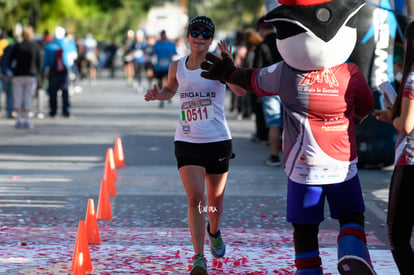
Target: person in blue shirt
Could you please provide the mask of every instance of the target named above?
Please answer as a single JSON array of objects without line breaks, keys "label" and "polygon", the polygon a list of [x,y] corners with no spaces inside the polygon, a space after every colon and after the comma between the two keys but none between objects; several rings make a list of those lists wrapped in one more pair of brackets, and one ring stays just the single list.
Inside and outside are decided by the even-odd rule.
[{"label": "person in blue shirt", "polygon": [[[168,73],[168,69],[173,60],[173,57],[177,54],[176,47],[175,43],[167,39],[166,30],[162,30],[160,34],[160,39],[156,41],[156,42],[153,46],[152,51],[152,55],[156,55],[156,62],[154,68],[154,75],[158,82],[158,86],[161,88],[166,85]],[[160,108],[164,107],[163,101],[160,101]]]},{"label": "person in blue shirt", "polygon": [[[57,26],[54,32],[53,42],[49,43],[45,48],[44,56],[43,69],[44,77],[48,79],[49,84],[47,89],[49,96],[49,116],[53,118],[57,115],[57,94],[60,89],[62,93],[62,115],[67,118],[70,117],[69,106],[70,108],[69,93],[69,74],[72,62],[69,53],[72,52],[70,44],[65,39],[66,31],[62,26]],[[61,54],[61,59],[56,57]]]},{"label": "person in blue shirt", "polygon": [[11,119],[15,118],[13,117],[14,103],[12,82],[13,72],[9,66],[8,61],[13,48],[15,46],[15,42],[14,41],[10,43],[7,46],[4,50],[3,56],[0,60],[1,82],[2,80],[3,90],[5,91],[6,99],[6,106],[7,118]]}]

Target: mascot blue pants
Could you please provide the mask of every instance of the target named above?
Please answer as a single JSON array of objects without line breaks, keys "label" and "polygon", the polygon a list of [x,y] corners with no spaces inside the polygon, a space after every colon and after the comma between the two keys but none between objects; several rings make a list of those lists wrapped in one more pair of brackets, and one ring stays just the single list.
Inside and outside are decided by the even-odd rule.
[{"label": "mascot blue pants", "polygon": [[292,223],[294,230],[295,262],[297,268],[296,275],[317,275],[322,274],[322,263],[319,253],[318,235],[319,225],[324,220],[324,207],[326,198],[332,218],[339,221],[340,229],[338,237],[338,268],[341,274],[356,274],[354,270],[359,270],[360,274],[374,274],[370,258],[366,244],[366,238],[364,228],[364,215],[363,213],[365,209],[359,179],[357,175],[353,178],[345,182],[335,184],[319,185],[313,185],[301,184],[288,180],[287,218],[288,222]]}]

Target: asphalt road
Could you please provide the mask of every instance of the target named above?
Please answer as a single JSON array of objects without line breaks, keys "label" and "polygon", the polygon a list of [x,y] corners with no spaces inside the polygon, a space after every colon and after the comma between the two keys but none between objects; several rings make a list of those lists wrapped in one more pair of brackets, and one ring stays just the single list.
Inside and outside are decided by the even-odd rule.
[{"label": "asphalt road", "polygon": [[[191,263],[192,249],[186,221],[186,197],[179,178],[173,153],[173,137],[178,105],[177,98],[160,109],[157,102],[144,102],[143,95],[120,78],[110,79],[104,77],[97,80],[96,85],[82,83],[83,92],[72,94],[71,118],[32,118],[35,128],[31,130],[15,129],[13,120],[0,117],[0,274],[68,274],[71,264],[79,221],[84,219],[88,199],[92,198],[97,206],[107,149],[113,147],[117,136],[122,140],[126,166],[117,169],[116,196],[111,197],[113,220],[99,222],[102,244],[89,246],[94,270],[91,274],[186,274]],[[269,153],[269,146],[249,142],[255,126],[253,120],[237,120],[233,114],[228,114],[227,118],[232,132],[236,157],[231,164],[225,200],[225,209],[222,221],[222,231],[228,246],[228,257],[221,260],[209,258],[210,274],[290,274],[294,271],[291,226],[285,222],[286,176],[280,167],[267,167],[262,164]],[[385,227],[388,188],[392,166],[385,169],[360,169],[360,176],[367,208],[366,217],[368,240],[378,275],[398,274],[387,247]],[[325,274],[337,274],[335,242],[338,226],[335,220],[330,219],[327,211],[327,218],[321,226],[321,243]]]}]

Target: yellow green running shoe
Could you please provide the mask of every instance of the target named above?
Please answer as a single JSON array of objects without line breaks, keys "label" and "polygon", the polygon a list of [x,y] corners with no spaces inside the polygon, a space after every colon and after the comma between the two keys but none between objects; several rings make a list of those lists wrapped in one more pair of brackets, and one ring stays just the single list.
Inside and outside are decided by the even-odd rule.
[{"label": "yellow green running shoe", "polygon": [[216,234],[212,235],[210,232],[210,227],[208,223],[207,225],[207,231],[209,239],[210,247],[211,254],[216,258],[220,258],[224,256],[225,252],[225,245],[221,237],[221,233],[219,229]]},{"label": "yellow green running shoe", "polygon": [[198,254],[194,256],[193,261],[192,269],[191,270],[190,275],[208,275],[207,268],[207,264],[203,254]]}]

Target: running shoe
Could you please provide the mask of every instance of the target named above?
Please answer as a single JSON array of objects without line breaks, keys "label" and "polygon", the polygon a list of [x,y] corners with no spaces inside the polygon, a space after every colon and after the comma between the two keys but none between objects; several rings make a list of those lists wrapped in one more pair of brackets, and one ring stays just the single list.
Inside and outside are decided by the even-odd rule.
[{"label": "running shoe", "polygon": [[341,258],[338,262],[338,270],[341,275],[376,275],[376,274],[371,265],[368,263],[362,258],[361,257],[348,255]]},{"label": "running shoe", "polygon": [[193,259],[193,263],[192,268],[190,272],[190,275],[208,275],[207,269],[207,265],[206,260],[203,255],[204,254],[196,254]]},{"label": "running shoe", "polygon": [[25,121],[23,124],[23,128],[28,129],[33,129],[34,128],[33,124],[29,123],[31,122]]},{"label": "running shoe", "polygon": [[281,165],[281,164],[280,160],[278,156],[274,156],[272,154],[269,158],[264,161],[264,165],[269,166],[276,167]]},{"label": "running shoe", "polygon": [[210,227],[208,222],[207,227],[207,231],[209,239],[210,247],[211,254],[216,258],[220,258],[224,256],[225,252],[225,245],[221,237],[221,233],[219,229],[215,235],[212,235],[210,232]]},{"label": "running shoe", "polygon": [[17,121],[15,125],[15,128],[22,128],[23,126],[22,122],[21,121]]}]

